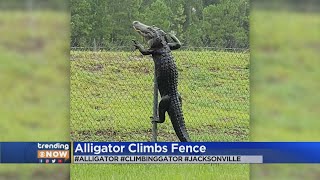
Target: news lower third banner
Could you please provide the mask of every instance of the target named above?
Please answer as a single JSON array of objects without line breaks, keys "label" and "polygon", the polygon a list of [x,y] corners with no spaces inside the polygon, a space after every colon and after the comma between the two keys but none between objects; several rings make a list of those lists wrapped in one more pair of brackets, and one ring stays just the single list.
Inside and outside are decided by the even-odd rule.
[{"label": "news lower third banner", "polygon": [[228,142],[204,142],[182,143],[172,143],[158,142],[154,143],[148,142],[122,142],[118,143],[94,142],[73,142],[73,163],[105,163],[109,164],[118,163],[168,163],[183,164],[187,163],[194,164],[211,164],[215,163],[242,164],[269,163],[320,163],[320,143],[312,142]]},{"label": "news lower third banner", "polygon": [[0,163],[58,163],[56,164],[71,163],[71,142],[0,142]]},{"label": "news lower third banner", "polygon": [[221,164],[225,163],[230,164],[245,164],[268,163],[320,163],[320,142],[193,142],[189,143],[171,142],[103,142],[6,142],[0,142],[0,163],[54,163],[58,164],[67,163],[87,164],[91,163],[102,164],[191,164]]}]

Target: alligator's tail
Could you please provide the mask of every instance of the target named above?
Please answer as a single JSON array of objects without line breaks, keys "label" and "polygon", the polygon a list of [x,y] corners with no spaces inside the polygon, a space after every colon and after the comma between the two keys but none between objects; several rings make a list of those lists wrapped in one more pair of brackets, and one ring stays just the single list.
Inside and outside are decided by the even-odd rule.
[{"label": "alligator's tail", "polygon": [[171,103],[167,112],[168,112],[170,118],[174,129],[176,133],[176,134],[181,142],[187,142],[191,141],[189,137],[189,135],[186,129],[185,123],[182,110],[181,103],[178,98],[172,98],[170,102]]}]

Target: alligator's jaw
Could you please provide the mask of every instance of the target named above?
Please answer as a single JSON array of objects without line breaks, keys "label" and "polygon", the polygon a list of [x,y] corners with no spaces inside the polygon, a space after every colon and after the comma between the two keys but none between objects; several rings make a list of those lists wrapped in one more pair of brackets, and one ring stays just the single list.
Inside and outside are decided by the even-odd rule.
[{"label": "alligator's jaw", "polygon": [[133,27],[135,31],[136,31],[142,36],[148,39],[152,38],[150,37],[149,36],[148,34],[152,33],[151,32],[149,29],[151,27],[146,25],[142,23],[141,23],[138,21],[134,21],[133,23]]},{"label": "alligator's jaw", "polygon": [[140,34],[142,35],[142,31],[141,31],[134,26],[133,25],[134,30]]}]

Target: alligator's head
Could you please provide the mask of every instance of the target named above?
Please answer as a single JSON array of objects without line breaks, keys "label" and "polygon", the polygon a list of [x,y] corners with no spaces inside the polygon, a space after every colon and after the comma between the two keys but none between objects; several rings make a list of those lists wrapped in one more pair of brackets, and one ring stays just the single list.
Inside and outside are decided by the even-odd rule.
[{"label": "alligator's head", "polygon": [[159,28],[154,26],[148,26],[138,21],[134,21],[133,24],[133,28],[142,36],[147,40],[149,45],[150,45],[150,48],[160,48],[166,46],[168,42],[165,32]]}]

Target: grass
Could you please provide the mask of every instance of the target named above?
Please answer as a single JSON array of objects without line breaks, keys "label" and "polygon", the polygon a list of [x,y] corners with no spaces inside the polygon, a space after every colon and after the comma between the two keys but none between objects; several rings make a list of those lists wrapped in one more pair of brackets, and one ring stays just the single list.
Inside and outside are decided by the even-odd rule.
[{"label": "grass", "polygon": [[[152,99],[153,63],[151,59],[142,57],[136,52],[83,52],[73,51],[71,55],[71,136],[72,140],[94,141],[149,141],[151,137],[149,116],[152,115]],[[179,90],[182,96],[184,114],[188,130],[192,139],[196,141],[248,141],[249,131],[249,53],[243,53],[207,51],[198,52],[192,51],[179,51],[174,53],[180,76]],[[143,177],[147,179],[196,179],[247,179],[249,175],[248,165],[71,165],[71,177],[75,179],[97,179],[101,178],[112,179],[139,179]],[[163,124],[159,125],[159,141],[178,141],[169,120]]]},{"label": "grass", "polygon": [[[73,140],[86,140],[127,141],[149,141],[151,136],[150,128],[151,124],[149,118],[152,114],[153,82],[153,63],[151,59],[141,57],[138,53],[122,52],[71,52],[71,98],[71,130]],[[183,100],[183,109],[187,127],[194,141],[244,141],[248,139],[249,127],[249,53],[220,52],[210,51],[195,52],[191,51],[179,51],[174,53],[179,71],[180,76],[179,91]],[[159,141],[177,141],[173,129],[167,116],[167,123],[159,125]]]},{"label": "grass", "polygon": [[[319,118],[319,82],[320,72],[318,68],[320,64],[319,57],[320,19],[320,14],[312,13],[302,13],[286,11],[265,11],[253,8],[251,15],[251,83],[251,123],[250,140],[255,141],[319,141],[319,129],[320,125]],[[288,165],[251,165],[251,179],[319,179],[320,170],[319,166],[302,164],[292,164]]]},{"label": "grass", "polygon": [[[68,91],[69,87],[68,77],[68,55],[66,50],[68,46],[68,19],[66,14],[46,11],[37,12],[5,11],[1,11],[0,14],[0,70],[1,74],[0,79],[1,84],[0,93],[0,117],[1,121],[0,132],[0,141],[69,141],[69,123],[68,119],[69,95]],[[54,166],[54,165],[45,166],[41,165],[19,164],[0,164],[0,179],[67,179],[69,176],[69,165]]]},{"label": "grass", "polygon": [[233,180],[248,179],[249,175],[249,165],[232,165],[228,164],[220,165],[190,165],[192,164],[184,165],[181,164],[177,165],[173,165],[169,164],[163,165],[141,165],[137,164],[129,165],[71,165],[71,177],[75,179],[86,179],[84,180],[96,179],[147,179],[151,178],[156,180],[165,179],[195,179],[228,179]]},{"label": "grass", "polygon": [[[252,116],[253,120],[252,125],[252,140],[267,141],[317,141],[318,128],[320,125],[318,118],[317,104],[320,97],[318,91],[319,87],[319,83],[315,83],[319,78],[319,71],[317,67],[319,65],[318,54],[320,33],[316,27],[320,26],[319,14],[311,14],[288,12],[283,12],[263,11],[253,11],[252,18],[252,22],[266,22],[253,26],[251,33],[252,39],[252,64],[251,84],[253,92],[252,97]],[[264,129],[272,129],[266,137]]]}]

